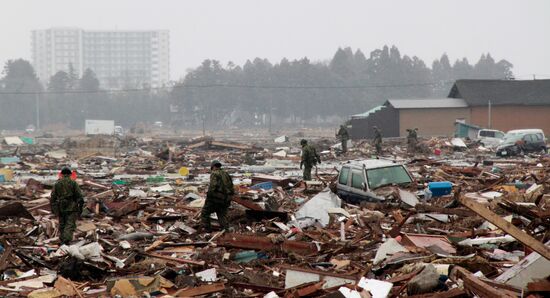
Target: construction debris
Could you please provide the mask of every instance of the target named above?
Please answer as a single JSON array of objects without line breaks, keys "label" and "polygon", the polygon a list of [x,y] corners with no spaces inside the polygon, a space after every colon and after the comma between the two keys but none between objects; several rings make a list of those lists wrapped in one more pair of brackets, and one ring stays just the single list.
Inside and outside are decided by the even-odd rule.
[{"label": "construction debris", "polygon": [[[362,193],[368,182],[340,177],[340,166],[352,160],[368,159],[376,150],[367,142],[357,142],[344,154],[336,150],[338,141],[320,138],[313,141],[323,161],[314,171],[314,181],[303,181],[299,165],[300,137],[282,133],[253,140],[249,137],[218,139],[207,137],[161,139],[157,137],[117,139],[113,137],[77,137],[44,143],[39,137],[28,143],[17,137],[7,137],[1,151],[0,196],[0,295],[39,297],[108,297],[119,296],[194,297],[492,297],[549,296],[550,285],[550,157],[542,153],[497,160],[492,150],[463,139],[432,138],[419,143],[420,154],[413,156],[407,153],[405,140],[384,141],[385,160],[406,165],[413,183],[399,184],[384,183],[371,191],[379,200],[360,199],[352,204],[338,195],[343,191]],[[73,242],[61,246],[57,219],[50,209],[49,196],[62,166],[70,166],[85,196],[85,209],[77,223]],[[219,159],[233,178],[235,192],[228,215],[231,230],[219,230],[214,220],[214,233],[204,233],[200,228],[200,216],[209,182],[210,161]]]}]

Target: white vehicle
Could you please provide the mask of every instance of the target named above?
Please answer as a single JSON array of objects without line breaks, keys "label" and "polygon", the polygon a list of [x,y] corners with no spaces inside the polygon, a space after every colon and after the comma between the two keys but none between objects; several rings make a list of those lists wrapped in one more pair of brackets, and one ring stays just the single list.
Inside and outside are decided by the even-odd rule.
[{"label": "white vehicle", "polygon": [[511,130],[507,132],[504,139],[502,144],[498,146],[496,152],[497,156],[509,156],[520,155],[526,153],[537,152],[546,153],[547,151],[546,138],[542,129],[521,129],[517,130]]},{"label": "white vehicle", "polygon": [[387,160],[379,159],[369,159],[367,160],[358,160],[350,161],[342,165],[340,169],[337,184],[337,194],[345,201],[354,204],[358,204],[363,201],[379,202],[385,199],[377,196],[372,190],[388,185],[407,185],[413,182],[413,178],[404,165]]},{"label": "white vehicle", "polygon": [[484,146],[490,148],[494,148],[501,144],[503,141],[505,135],[504,132],[498,130],[486,129],[482,129],[478,131],[477,136],[477,140],[479,140],[483,145]]},{"label": "white vehicle", "polygon": [[92,120],[88,119],[86,120],[85,121],[85,131],[86,135],[113,135],[115,131],[115,129],[114,120]]}]

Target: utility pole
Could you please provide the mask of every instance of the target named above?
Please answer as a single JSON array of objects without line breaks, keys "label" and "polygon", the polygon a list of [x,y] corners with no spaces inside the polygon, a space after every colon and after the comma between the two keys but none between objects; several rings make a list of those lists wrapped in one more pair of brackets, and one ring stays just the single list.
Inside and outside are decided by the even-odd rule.
[{"label": "utility pole", "polygon": [[40,128],[40,106],[39,95],[41,95],[37,92],[36,94],[35,92],[35,99],[36,117],[36,130],[39,130]]},{"label": "utility pole", "polygon": [[491,100],[489,100],[488,103],[488,128],[492,129],[492,109]]},{"label": "utility pole", "polygon": [[269,133],[273,132],[272,131],[272,108],[273,110],[272,103],[272,98],[270,98],[269,113]]}]

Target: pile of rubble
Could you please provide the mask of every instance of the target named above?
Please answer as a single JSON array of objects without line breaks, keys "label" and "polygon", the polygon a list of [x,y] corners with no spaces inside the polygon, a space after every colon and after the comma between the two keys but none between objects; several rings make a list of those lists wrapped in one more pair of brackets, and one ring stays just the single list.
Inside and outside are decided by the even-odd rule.
[{"label": "pile of rubble", "polygon": [[[46,139],[14,144],[13,137],[0,148],[0,295],[39,297],[138,297],[145,296],[168,297],[438,297],[545,297],[550,292],[550,157],[541,155],[524,156],[513,159],[496,159],[490,150],[460,140],[432,139],[421,142],[420,153],[408,154],[404,140],[385,141],[383,158],[405,164],[414,179],[410,185],[390,185],[375,189],[376,194],[385,198],[384,202],[368,201],[353,205],[338,197],[338,173],[340,165],[350,160],[372,158],[374,150],[367,142],[359,143],[343,155],[334,140],[321,139],[315,142],[324,162],[316,168],[314,181],[302,181],[299,166],[300,154],[299,139],[283,136],[267,142],[226,142],[209,138],[177,139],[132,138],[118,139]],[[60,168],[65,165],[72,166],[86,198],[86,208],[77,224],[74,241],[69,245],[60,245],[57,220],[50,210],[49,197]],[[211,159],[220,159],[234,180],[236,191],[228,216],[232,229],[205,234],[197,231],[209,181],[209,168]],[[450,185],[442,191],[430,188],[434,181]]]}]

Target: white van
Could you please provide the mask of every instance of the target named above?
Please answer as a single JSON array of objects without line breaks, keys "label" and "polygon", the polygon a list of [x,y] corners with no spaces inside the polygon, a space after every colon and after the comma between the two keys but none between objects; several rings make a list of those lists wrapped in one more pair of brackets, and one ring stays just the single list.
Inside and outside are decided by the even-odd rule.
[{"label": "white van", "polygon": [[482,129],[478,131],[477,136],[477,140],[485,146],[485,147],[492,148],[496,147],[502,143],[505,135],[504,132],[498,130],[486,129]]}]

